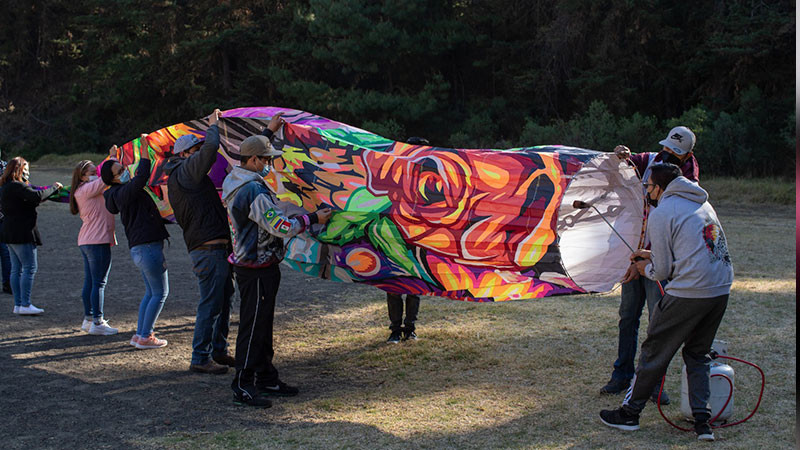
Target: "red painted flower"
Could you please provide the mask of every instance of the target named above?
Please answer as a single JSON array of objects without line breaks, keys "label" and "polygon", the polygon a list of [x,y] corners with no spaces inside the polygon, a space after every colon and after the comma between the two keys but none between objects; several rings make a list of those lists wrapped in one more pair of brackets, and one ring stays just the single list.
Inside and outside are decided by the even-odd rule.
[{"label": "red painted flower", "polygon": [[375,195],[388,195],[392,203],[390,215],[409,243],[452,257],[458,262],[472,265],[514,268],[530,267],[540,260],[556,237],[554,228],[557,209],[565,184],[556,155],[549,153],[524,153],[505,151],[444,149],[398,143],[391,152],[364,151],[363,157],[368,171],[368,189]]}]

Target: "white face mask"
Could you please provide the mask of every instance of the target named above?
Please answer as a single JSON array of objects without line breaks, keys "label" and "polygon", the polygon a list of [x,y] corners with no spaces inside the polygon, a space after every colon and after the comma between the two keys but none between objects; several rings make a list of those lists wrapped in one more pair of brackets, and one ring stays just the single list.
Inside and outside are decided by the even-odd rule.
[{"label": "white face mask", "polygon": [[22,180],[27,183],[29,181],[30,173],[28,169],[26,168],[22,173]]},{"label": "white face mask", "polygon": [[90,175],[88,178],[89,181],[91,182],[97,180],[98,177],[95,175]]}]

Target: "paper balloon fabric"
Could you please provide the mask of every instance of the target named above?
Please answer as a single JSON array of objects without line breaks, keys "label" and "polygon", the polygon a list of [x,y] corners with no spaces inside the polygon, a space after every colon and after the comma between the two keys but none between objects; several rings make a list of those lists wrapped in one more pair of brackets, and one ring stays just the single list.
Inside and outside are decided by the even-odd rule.
[{"label": "paper balloon fabric", "polygon": [[[282,112],[287,124],[274,136],[273,145],[283,151],[266,180],[286,210],[298,214],[327,206],[335,210],[327,226],[317,226],[287,241],[286,264],[307,274],[336,281],[364,283],[390,292],[440,296],[468,301],[499,301],[611,290],[628,268],[630,251],[597,212],[601,213],[631,246],[639,245],[643,220],[643,187],[633,168],[609,153],[562,146],[543,146],[508,149],[460,149],[414,145],[387,139],[361,129],[298,110],[268,107],[226,110],[219,124],[221,141],[218,159],[209,174],[218,187],[235,161],[242,139],[261,132],[275,113]],[[203,139],[209,122],[200,119],[164,128],[149,134],[147,148],[154,162],[149,189],[164,219],[173,220],[163,164],[177,138],[190,132]],[[138,163],[141,144],[138,139],[121,146],[120,159],[133,171]],[[573,209],[573,200],[588,202],[595,208]]]}]

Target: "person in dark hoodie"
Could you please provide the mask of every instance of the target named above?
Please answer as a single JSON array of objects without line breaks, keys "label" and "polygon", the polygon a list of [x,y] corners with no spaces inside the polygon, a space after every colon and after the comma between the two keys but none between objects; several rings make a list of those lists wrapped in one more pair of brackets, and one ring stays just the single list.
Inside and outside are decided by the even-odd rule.
[{"label": "person in dark hoodie", "polygon": [[[175,143],[173,151],[177,156],[169,159],[164,168],[168,176],[168,193],[176,220],[183,230],[183,236],[193,264],[193,271],[198,280],[200,295],[197,311],[190,370],[201,373],[221,374],[226,372],[228,367],[235,367],[235,359],[228,354],[227,347],[231,302],[234,291],[231,268],[227,258],[230,253],[230,230],[226,212],[216,188],[208,174],[218,157],[219,139],[218,123],[221,113],[217,108],[209,118],[210,126],[203,141],[191,134],[181,136]],[[268,127],[270,133],[276,131],[280,124],[280,116],[276,115]]]},{"label": "person in dark hoodie", "polygon": [[266,408],[272,406],[267,396],[293,396],[298,394],[298,388],[287,385],[279,379],[277,370],[273,365],[273,325],[275,302],[280,280],[279,264],[285,255],[284,240],[296,235],[316,223],[325,224],[331,216],[331,209],[325,208],[309,214],[290,218],[282,210],[276,197],[264,181],[273,158],[282,154],[272,146],[266,135],[273,135],[268,128],[263,135],[251,136],[244,140],[240,147],[240,166],[234,168],[227,176],[223,184],[223,198],[226,204],[233,231],[234,248],[229,260],[233,265],[241,297],[240,321],[236,349],[236,373],[232,383],[235,404]]},{"label": "person in dark hoodie", "polygon": [[157,207],[145,189],[150,176],[151,164],[146,134],[141,134],[140,162],[132,179],[129,170],[117,161],[109,160],[102,165],[101,176],[104,183],[111,187],[103,193],[106,207],[111,214],[120,214],[134,264],[140,269],[145,283],[145,293],[140,303],[136,332],[129,343],[139,349],[152,349],[167,346],[167,340],[155,338],[154,327],[168,294],[168,273],[163,251],[164,240],[169,237]]},{"label": "person in dark hoodie", "polygon": [[30,299],[34,278],[38,268],[37,247],[43,245],[37,226],[37,206],[63,186],[58,182],[51,186],[40,190],[33,189],[29,183],[30,172],[28,162],[21,157],[16,157],[9,161],[0,179],[0,208],[3,212],[4,218],[0,232],[0,241],[6,244],[9,250],[11,263],[10,282],[15,304],[12,313],[23,315],[38,315],[45,311],[33,305]]},{"label": "person in dark hoodie", "polygon": [[653,312],[646,339],[643,343],[639,361],[632,384],[621,407],[615,410],[602,410],[600,416],[603,424],[623,430],[638,430],[639,416],[654,389],[658,386],[672,358],[681,346],[688,376],[689,402],[695,421],[695,430],[699,440],[714,441],[714,436],[709,424],[711,411],[708,404],[710,395],[709,380],[709,367],[711,346],[726,309],[733,278],[733,270],[724,233],[713,207],[708,203],[708,194],[701,187],[682,176],[679,168],[671,163],[654,165],[646,184],[648,201],[656,208],[651,212],[647,226],[652,250],[640,250],[631,256],[640,275],[656,281],[669,279],[665,294]]}]

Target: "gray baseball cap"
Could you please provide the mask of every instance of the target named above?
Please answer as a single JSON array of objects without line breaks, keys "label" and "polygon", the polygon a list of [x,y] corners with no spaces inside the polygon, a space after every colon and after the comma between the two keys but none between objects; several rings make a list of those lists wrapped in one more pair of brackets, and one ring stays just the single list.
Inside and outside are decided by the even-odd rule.
[{"label": "gray baseball cap", "polygon": [[684,155],[692,151],[696,143],[696,136],[690,129],[684,126],[679,126],[672,129],[664,140],[660,141],[659,143],[675,152],[678,155]]},{"label": "gray baseball cap", "polygon": [[192,134],[187,134],[179,137],[175,142],[173,149],[173,154],[178,154],[191,148],[198,144],[204,142]]},{"label": "gray baseball cap", "polygon": [[242,142],[239,148],[240,155],[243,160],[251,156],[268,156],[273,157],[280,156],[283,152],[276,149],[272,146],[268,138],[262,135],[255,135],[247,138]]}]

